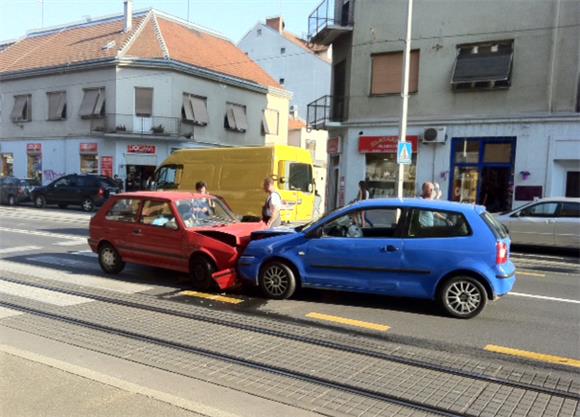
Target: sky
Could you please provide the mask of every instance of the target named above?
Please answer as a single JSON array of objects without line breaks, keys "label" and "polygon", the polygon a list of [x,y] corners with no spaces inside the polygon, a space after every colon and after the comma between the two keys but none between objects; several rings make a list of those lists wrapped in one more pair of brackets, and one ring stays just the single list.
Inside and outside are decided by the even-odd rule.
[{"label": "sky", "polygon": [[[236,43],[259,21],[264,21],[266,17],[283,15],[287,30],[299,36],[306,35],[308,16],[320,2],[320,0],[133,0],[134,10],[138,10],[152,7],[178,17],[187,19],[189,1],[189,18],[190,22],[209,28],[224,35]],[[83,20],[88,16],[95,17],[123,12],[123,0],[0,0],[0,41],[19,38],[30,30],[42,27],[42,4],[44,4],[44,27],[48,27]]]}]

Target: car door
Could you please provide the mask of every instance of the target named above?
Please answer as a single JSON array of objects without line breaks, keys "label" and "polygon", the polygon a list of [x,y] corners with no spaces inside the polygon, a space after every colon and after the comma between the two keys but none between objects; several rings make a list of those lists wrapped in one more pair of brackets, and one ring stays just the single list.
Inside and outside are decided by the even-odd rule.
[{"label": "car door", "polygon": [[554,241],[555,246],[579,249],[580,247],[580,202],[561,202],[559,207],[554,226],[555,226]]},{"label": "car door", "polygon": [[185,271],[188,271],[188,263],[189,259],[185,249],[186,243],[185,230],[178,225],[174,208],[169,200],[145,199],[138,224],[136,224],[131,236],[134,247],[141,253],[147,264],[154,266]]},{"label": "car door", "polygon": [[540,245],[554,245],[555,220],[558,202],[541,202],[525,207],[511,215],[509,228],[513,243],[519,244]]},{"label": "car door", "polygon": [[401,240],[398,236],[401,216],[401,210],[396,207],[385,207],[351,211],[328,222],[317,229],[316,236],[308,240],[299,254],[304,257],[305,281],[308,285],[349,290],[360,290],[387,293],[395,288],[396,276],[401,266]]},{"label": "car door", "polygon": [[415,208],[410,211],[407,231],[403,234],[402,253],[402,264],[397,287],[400,291],[399,295],[427,298],[432,294],[438,278],[450,271],[467,253],[466,248],[470,247],[471,230],[463,214],[457,212],[426,208]]},{"label": "car door", "polygon": [[48,203],[64,204],[68,204],[72,202],[70,195],[70,188],[71,180],[72,176],[66,176],[57,180],[52,183],[47,187],[45,196]]},{"label": "car door", "polygon": [[143,253],[136,248],[133,241],[134,239],[133,233],[138,224],[138,217],[142,200],[137,198],[126,198],[124,199],[118,199],[113,205],[105,216],[104,227],[104,237],[111,242],[120,254],[124,261],[139,263],[145,263]]}]

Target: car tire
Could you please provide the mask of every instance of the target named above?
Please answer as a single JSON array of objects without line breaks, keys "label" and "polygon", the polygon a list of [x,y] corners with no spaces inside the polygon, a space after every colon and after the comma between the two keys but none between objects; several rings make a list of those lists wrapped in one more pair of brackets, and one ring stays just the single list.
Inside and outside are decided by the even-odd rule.
[{"label": "car tire", "polygon": [[480,314],[483,310],[487,302],[487,294],[485,289],[481,283],[474,278],[467,276],[456,276],[447,281],[443,286],[439,294],[439,301],[444,310],[451,316],[456,318],[465,319],[472,318]]},{"label": "car tire", "polygon": [[62,209],[65,209],[69,206],[66,204],[61,204],[63,203],[59,204],[58,203],[58,207]]},{"label": "car tire", "polygon": [[190,263],[191,281],[194,288],[203,291],[207,291],[215,289],[215,283],[212,276],[216,269],[212,262],[204,256],[198,255],[192,258]]},{"label": "car tire", "polygon": [[279,261],[270,261],[261,269],[259,277],[259,285],[261,290],[266,297],[280,300],[290,298],[294,293],[296,289],[297,283],[296,277],[294,271],[286,263]]},{"label": "car tire", "polygon": [[46,205],[46,199],[45,197],[41,195],[38,195],[34,197],[34,206],[37,208],[44,208]]},{"label": "car tire", "polygon": [[15,206],[16,204],[16,199],[14,195],[9,195],[8,200],[8,202],[7,200],[9,206]]},{"label": "car tire", "polygon": [[101,245],[98,251],[98,258],[101,268],[105,273],[110,274],[118,274],[124,269],[125,265],[120,255],[117,251],[112,245],[106,243]]},{"label": "car tire", "polygon": [[95,205],[92,199],[88,197],[84,199],[83,200],[81,204],[81,209],[85,212],[90,212],[94,211],[95,207]]}]

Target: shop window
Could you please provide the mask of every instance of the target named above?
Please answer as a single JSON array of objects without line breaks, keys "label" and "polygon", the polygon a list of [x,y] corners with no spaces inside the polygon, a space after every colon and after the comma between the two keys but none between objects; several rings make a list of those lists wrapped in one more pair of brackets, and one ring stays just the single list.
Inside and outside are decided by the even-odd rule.
[{"label": "shop window", "polygon": [[153,97],[153,88],[147,88],[135,87],[135,115],[141,117],[152,117]]},{"label": "shop window", "polygon": [[226,108],[226,114],[224,120],[224,128],[231,130],[238,132],[246,132],[248,128],[246,113],[246,106],[231,103],[227,103]]},{"label": "shop window", "polygon": [[66,119],[67,110],[66,101],[66,91],[60,91],[58,92],[51,92],[47,93],[48,103],[48,120],[54,121]]},{"label": "shop window", "polygon": [[[369,193],[371,198],[384,198],[395,197],[397,194],[397,187],[398,165],[396,162],[396,152],[390,153],[372,153],[366,154],[366,177]],[[417,156],[415,152],[412,157],[412,164],[405,168],[403,184],[403,193],[405,197],[412,197],[416,196],[416,188],[415,190]]]},{"label": "shop window", "polygon": [[209,118],[207,108],[207,98],[193,95],[191,94],[185,93],[183,94],[182,113],[182,120],[186,122],[190,122],[194,124],[202,126],[206,126],[209,122]]},{"label": "shop window", "polygon": [[82,118],[96,118],[103,117],[105,113],[105,88],[93,88],[91,89],[84,89],[84,94],[79,113]]},{"label": "shop window", "polygon": [[4,154],[0,154],[0,160],[2,165],[1,167],[2,171],[2,176],[13,176],[14,174],[13,163],[14,165],[14,158],[13,153],[2,153]]},{"label": "shop window", "polygon": [[33,154],[29,153],[27,156],[27,178],[35,179],[41,182],[42,174],[42,154]]},{"label": "shop window", "polygon": [[473,140],[459,140],[454,143],[455,163],[479,163],[479,157],[480,145],[479,141]]},{"label": "shop window", "polygon": [[512,143],[486,143],[484,146],[484,163],[510,163],[512,155]]},{"label": "shop window", "polygon": [[454,179],[452,200],[467,203],[476,203],[477,199],[477,195],[479,178],[479,172],[478,168],[464,167],[455,167],[454,172]]},{"label": "shop window", "polygon": [[98,154],[80,154],[80,172],[83,174],[92,174],[97,175],[99,174],[98,169]]},{"label": "shop window", "polygon": [[279,131],[279,112],[275,110],[270,109],[266,109],[263,111],[262,128],[264,133],[272,135],[278,135]]},{"label": "shop window", "polygon": [[[371,95],[398,94],[402,92],[403,52],[389,52],[387,53],[375,54],[371,55],[372,65],[371,88]],[[418,89],[420,50],[414,50],[411,53],[409,87],[409,93],[416,93]]]},{"label": "shop window", "polygon": [[14,97],[14,106],[11,113],[11,118],[13,122],[26,122],[31,121],[31,95],[18,95]]},{"label": "shop window", "polygon": [[457,49],[457,56],[451,82],[453,88],[457,90],[509,88],[511,84],[513,53],[513,40],[506,40],[473,44],[459,45]]},{"label": "shop window", "polygon": [[134,199],[122,199],[117,201],[107,214],[106,216],[106,220],[123,222],[134,223],[137,221],[137,216],[140,204],[140,200]]}]

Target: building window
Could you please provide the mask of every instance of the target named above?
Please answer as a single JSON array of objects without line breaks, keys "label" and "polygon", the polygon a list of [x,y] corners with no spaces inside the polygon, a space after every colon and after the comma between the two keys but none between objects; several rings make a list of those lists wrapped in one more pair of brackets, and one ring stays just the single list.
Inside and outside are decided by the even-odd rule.
[{"label": "building window", "polygon": [[14,106],[11,113],[11,119],[15,122],[26,122],[31,120],[31,95],[18,95],[14,97]]},{"label": "building window", "polygon": [[105,88],[94,88],[92,89],[84,89],[84,94],[79,113],[82,118],[96,118],[103,117],[105,113]]},{"label": "building window", "polygon": [[238,132],[243,132],[247,131],[248,127],[246,113],[246,106],[231,103],[227,103],[226,108],[226,114],[224,120],[224,128]]},{"label": "building window", "polygon": [[257,35],[260,36],[262,35],[262,30],[263,29],[259,28],[257,30]]},{"label": "building window", "polygon": [[94,143],[81,143],[79,151],[80,155],[80,172],[83,174],[93,174],[98,175],[98,144]]},{"label": "building window", "polygon": [[279,131],[279,112],[275,110],[269,109],[264,109],[263,114],[262,127],[264,134],[278,135]]},{"label": "building window", "polygon": [[66,119],[67,106],[66,105],[66,91],[60,91],[58,92],[51,92],[47,93],[48,103],[48,119],[53,121],[58,120],[62,120]]},{"label": "building window", "polygon": [[287,53],[286,52],[286,48],[284,47],[283,47],[280,49],[280,53],[283,54]]},{"label": "building window", "polygon": [[463,45],[459,45],[457,49],[457,56],[451,81],[452,87],[456,90],[487,89],[494,89],[509,88],[511,84],[513,53],[513,40]]},{"label": "building window", "polygon": [[285,81],[285,78],[280,78],[279,80],[279,84],[282,85],[284,85]]},{"label": "building window", "polygon": [[4,153],[0,154],[0,161],[2,165],[1,170],[1,176],[13,176],[14,174],[13,163],[14,165],[14,158],[13,153]]},{"label": "building window", "polygon": [[313,160],[314,161],[316,161],[316,140],[308,139],[305,142],[306,151],[307,149],[310,153]]},{"label": "building window", "polygon": [[153,97],[153,88],[147,88],[135,87],[135,115],[141,117],[152,117]]},{"label": "building window", "polygon": [[[403,51],[398,52],[391,52],[371,55],[372,64],[371,87],[371,95],[398,94],[402,92],[403,70]],[[409,87],[409,93],[416,93],[418,90],[419,68],[420,54],[419,50],[415,50],[411,52]]]},{"label": "building window", "polygon": [[42,183],[42,144],[38,143],[28,143],[26,148],[27,150],[27,177],[37,180],[40,183]]},{"label": "building window", "polygon": [[206,126],[209,122],[209,118],[207,108],[207,98],[193,95],[191,94],[185,93],[183,94],[182,115],[182,120],[185,122],[190,122],[194,124],[202,126]]}]

